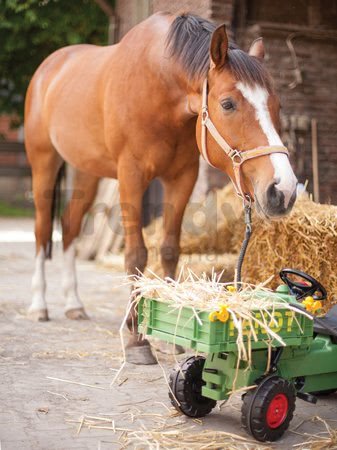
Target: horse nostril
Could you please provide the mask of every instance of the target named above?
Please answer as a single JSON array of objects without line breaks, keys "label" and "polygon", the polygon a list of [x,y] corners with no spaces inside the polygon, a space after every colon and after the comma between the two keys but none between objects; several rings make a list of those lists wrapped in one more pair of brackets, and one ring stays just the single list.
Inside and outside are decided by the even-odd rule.
[{"label": "horse nostril", "polygon": [[268,208],[272,213],[280,213],[283,209],[284,211],[285,207],[284,200],[285,200],[283,192],[277,189],[277,182],[272,183],[267,190],[267,194]]},{"label": "horse nostril", "polygon": [[279,177],[275,179],[275,181],[274,185],[276,186],[281,182],[281,178]]},{"label": "horse nostril", "polygon": [[269,201],[274,201],[276,200],[278,196],[278,192],[279,192],[276,188],[277,183],[275,182],[268,187],[267,192],[267,197]]}]

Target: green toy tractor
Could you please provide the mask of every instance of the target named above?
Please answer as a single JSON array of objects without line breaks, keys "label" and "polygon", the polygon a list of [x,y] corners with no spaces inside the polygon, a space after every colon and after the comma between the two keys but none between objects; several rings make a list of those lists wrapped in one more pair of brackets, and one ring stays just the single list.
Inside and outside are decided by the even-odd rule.
[{"label": "green toy tractor", "polygon": [[[139,304],[139,328],[141,332],[174,344],[179,344],[207,356],[190,356],[179,363],[178,367],[171,372],[169,381],[170,387],[169,396],[174,407],[186,415],[195,418],[204,416],[211,412],[218,400],[227,400],[235,384],[235,391],[248,389],[242,396],[242,426],[258,441],[274,441],[280,438],[288,427],[294,413],[296,397],[315,404],[319,395],[326,395],[337,391],[337,305],[333,306],[325,316],[318,318],[309,314],[308,298],[317,302],[326,299],[326,291],[322,285],[308,274],[290,269],[284,269],[279,273],[283,283],[274,293],[268,294],[284,300],[297,310],[296,314],[286,309],[276,310],[272,312],[277,322],[277,333],[286,345],[282,346],[277,342],[267,345],[263,328],[255,330],[256,339],[251,341],[251,361],[238,360],[237,336],[235,327],[229,319],[225,324],[219,320],[210,321],[207,312],[201,311],[197,320],[190,307],[183,308],[179,313],[171,309],[168,303],[155,299],[142,298]],[[266,294],[261,290],[261,302]]]}]

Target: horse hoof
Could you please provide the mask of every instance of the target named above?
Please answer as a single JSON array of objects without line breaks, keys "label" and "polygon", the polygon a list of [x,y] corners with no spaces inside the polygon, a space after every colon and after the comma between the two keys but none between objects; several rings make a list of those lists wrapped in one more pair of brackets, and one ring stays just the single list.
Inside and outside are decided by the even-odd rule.
[{"label": "horse hoof", "polygon": [[179,355],[185,353],[185,348],[180,345],[176,344],[174,346],[174,353],[175,355]]},{"label": "horse hoof", "polygon": [[179,355],[185,353],[185,349],[181,346],[177,344],[172,345],[174,344],[164,342],[160,340],[154,339],[155,340],[151,340],[151,342],[154,348],[158,351],[163,354],[170,355]]},{"label": "horse hoof", "polygon": [[81,308],[76,308],[70,309],[65,312],[65,314],[68,319],[75,320],[88,320],[90,319],[88,315],[86,313],[83,307]]},{"label": "horse hoof", "polygon": [[158,363],[152,353],[150,345],[144,345],[140,346],[134,345],[135,346],[126,347],[125,352],[126,362],[138,365],[153,365]]},{"label": "horse hoof", "polygon": [[48,312],[47,309],[41,309],[39,310],[29,310],[27,316],[29,319],[35,322],[45,322],[49,320]]}]

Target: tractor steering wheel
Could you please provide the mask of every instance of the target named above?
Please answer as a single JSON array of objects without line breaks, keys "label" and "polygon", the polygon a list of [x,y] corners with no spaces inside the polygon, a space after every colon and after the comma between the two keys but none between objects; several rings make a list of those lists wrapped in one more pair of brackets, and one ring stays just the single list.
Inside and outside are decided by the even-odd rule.
[{"label": "tractor steering wheel", "polygon": [[299,300],[307,296],[312,296],[316,300],[325,300],[327,296],[326,289],[315,279],[309,275],[304,272],[292,269],[282,269],[279,274],[281,279],[289,288],[291,294],[295,296],[297,300]]}]

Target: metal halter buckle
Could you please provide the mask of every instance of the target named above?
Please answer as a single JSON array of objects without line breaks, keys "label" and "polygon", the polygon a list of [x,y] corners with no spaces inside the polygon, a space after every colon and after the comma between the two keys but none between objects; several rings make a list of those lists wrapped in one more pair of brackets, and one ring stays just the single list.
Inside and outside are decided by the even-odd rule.
[{"label": "metal halter buckle", "polygon": [[203,107],[202,110],[202,125],[205,125],[206,121],[207,120],[209,116],[208,109],[207,107]]},{"label": "metal halter buckle", "polygon": [[243,160],[241,155],[239,151],[235,149],[232,149],[228,154],[228,155],[231,159],[234,165],[235,164],[240,164],[242,161]]},{"label": "metal halter buckle", "polygon": [[245,195],[244,193],[243,204],[244,208],[251,208],[252,206],[252,199],[250,195],[246,193]]}]

